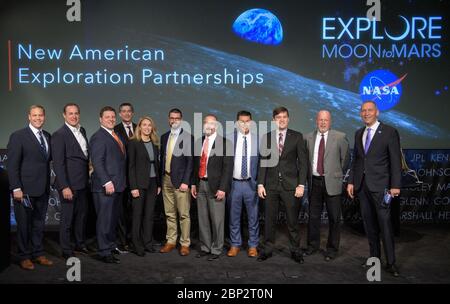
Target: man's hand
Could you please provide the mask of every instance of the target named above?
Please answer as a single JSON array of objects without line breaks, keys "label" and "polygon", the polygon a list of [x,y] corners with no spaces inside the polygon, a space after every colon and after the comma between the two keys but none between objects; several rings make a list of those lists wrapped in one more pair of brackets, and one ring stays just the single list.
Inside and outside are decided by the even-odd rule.
[{"label": "man's hand", "polygon": [[18,190],[13,192],[13,196],[14,200],[19,201],[19,202],[23,201],[23,192],[22,190]]},{"label": "man's hand", "polygon": [[218,190],[215,195],[215,198],[220,201],[224,199],[226,194],[224,191]]},{"label": "man's hand", "polygon": [[394,197],[399,196],[400,194],[400,189],[396,188],[391,188],[390,191],[391,196]]},{"label": "man's hand", "polygon": [[109,183],[105,185],[105,189],[106,195],[110,195],[114,194],[115,190],[114,186],[112,182]]},{"label": "man's hand", "polygon": [[157,190],[157,195],[159,195],[161,191],[161,187],[158,187]]},{"label": "man's hand", "polygon": [[259,185],[258,188],[258,195],[261,199],[265,199],[266,195],[266,191],[264,186],[263,185]]},{"label": "man's hand", "polygon": [[347,192],[351,199],[355,198],[354,197],[354,185],[352,184],[348,184],[347,187]]},{"label": "man's hand", "polygon": [[73,198],[73,194],[70,188],[68,187],[67,187],[62,190],[63,198],[66,200],[70,200],[70,202]]},{"label": "man's hand", "polygon": [[302,186],[297,186],[295,190],[295,194],[293,195],[297,198],[299,198],[303,197],[304,193],[304,187]]},{"label": "man's hand", "polygon": [[131,190],[131,192],[133,198],[137,198],[141,195],[140,194],[138,189],[135,189]]},{"label": "man's hand", "polygon": [[179,188],[178,190],[182,192],[184,192],[188,191],[189,187],[187,184],[183,183],[182,183]]},{"label": "man's hand", "polygon": [[191,188],[191,194],[196,200],[197,196],[197,190],[195,185],[192,185]]}]

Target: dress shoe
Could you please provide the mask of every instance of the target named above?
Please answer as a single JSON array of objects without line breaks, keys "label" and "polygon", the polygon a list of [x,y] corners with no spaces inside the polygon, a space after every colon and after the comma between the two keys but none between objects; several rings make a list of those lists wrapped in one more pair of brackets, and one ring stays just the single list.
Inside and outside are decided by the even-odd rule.
[{"label": "dress shoe", "polygon": [[116,258],[112,255],[108,255],[108,256],[101,257],[101,260],[106,263],[115,264],[120,264],[120,260]]},{"label": "dress shoe", "polygon": [[211,254],[208,258],[207,260],[210,261],[218,260],[220,257],[220,255],[215,254]]},{"label": "dress shoe", "polygon": [[91,253],[88,249],[87,247],[78,247],[74,249],[74,252],[82,254],[89,255]]},{"label": "dress shoe", "polygon": [[182,256],[186,256],[190,254],[190,250],[188,246],[184,246],[182,245],[180,249],[180,255]]},{"label": "dress shoe", "polygon": [[145,251],[135,251],[135,254],[140,257],[144,257],[145,255]]},{"label": "dress shoe", "polygon": [[172,250],[176,248],[176,245],[174,244],[166,243],[160,250],[159,252],[162,253],[168,253],[172,251]]},{"label": "dress shoe", "polygon": [[307,249],[303,251],[303,256],[310,256],[320,251],[318,250],[320,249],[312,247],[308,247]]},{"label": "dress shoe", "polygon": [[200,251],[196,256],[196,258],[201,258],[206,256],[210,254],[209,253],[204,251]]},{"label": "dress shoe", "polygon": [[154,248],[153,244],[152,246],[149,246],[145,248],[145,252],[146,251],[150,253],[154,253],[158,251]]},{"label": "dress shoe", "polygon": [[395,264],[389,265],[389,263],[386,267],[386,271],[393,275],[395,277],[399,277],[400,274],[398,269],[396,265]]},{"label": "dress shoe", "polygon": [[119,253],[120,254],[125,254],[130,252],[130,247],[127,245],[120,245],[115,248],[115,251],[116,249]]},{"label": "dress shoe", "polygon": [[258,257],[258,252],[256,247],[250,247],[248,250],[248,257],[252,257],[253,258]]},{"label": "dress shoe", "polygon": [[237,256],[238,252],[239,254],[240,248],[238,247],[232,246],[227,253],[228,258],[229,257],[233,257]]},{"label": "dress shoe", "polygon": [[335,254],[329,252],[325,252],[324,255],[324,260],[328,262],[334,259],[335,258]]},{"label": "dress shoe", "polygon": [[258,262],[262,262],[272,257],[272,253],[267,254],[265,253],[260,253],[257,259]]},{"label": "dress shoe", "polygon": [[48,266],[52,266],[53,264],[53,262],[49,260],[44,256],[40,256],[36,258],[35,257],[35,262],[41,265]]},{"label": "dress shoe", "polygon": [[291,254],[291,258],[296,262],[300,264],[303,264],[304,263],[303,254],[299,252],[292,252]]},{"label": "dress shoe", "polygon": [[27,259],[20,261],[20,266],[22,269],[29,270],[34,270],[34,265],[30,259]]}]

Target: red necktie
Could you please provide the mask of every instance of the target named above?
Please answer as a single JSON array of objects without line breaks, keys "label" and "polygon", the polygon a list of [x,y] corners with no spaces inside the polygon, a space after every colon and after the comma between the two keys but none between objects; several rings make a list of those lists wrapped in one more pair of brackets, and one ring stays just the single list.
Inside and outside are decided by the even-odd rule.
[{"label": "red necktie", "polygon": [[324,134],[321,134],[321,138],[319,146],[318,154],[317,171],[322,177],[324,174],[324,159],[325,145]]},{"label": "red necktie", "polygon": [[279,135],[279,145],[278,143],[279,155],[281,156],[284,146],[283,143],[283,133],[280,132]]},{"label": "red necktie", "polygon": [[122,142],[114,131],[112,131],[112,135],[113,137],[120,147],[122,154],[125,154],[125,148]]},{"label": "red necktie", "polygon": [[199,176],[200,178],[204,178],[206,174],[207,163],[209,144],[209,140],[208,136],[206,136],[202,152],[200,161]]}]

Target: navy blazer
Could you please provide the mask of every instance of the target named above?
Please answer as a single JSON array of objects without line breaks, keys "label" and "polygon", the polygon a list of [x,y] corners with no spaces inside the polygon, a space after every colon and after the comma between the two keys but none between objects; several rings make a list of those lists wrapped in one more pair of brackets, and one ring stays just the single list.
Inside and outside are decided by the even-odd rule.
[{"label": "navy blazer", "polygon": [[[250,164],[250,168],[251,180],[250,180],[252,188],[256,189],[257,187],[257,179],[259,163],[259,139],[257,135],[257,134],[250,133],[251,139],[251,149]],[[234,155],[236,156],[237,138],[238,131],[236,129],[233,134]],[[234,171],[234,165],[235,161],[233,161],[233,173]]]},{"label": "navy blazer", "polygon": [[355,191],[360,191],[363,179],[365,178],[367,187],[373,192],[382,192],[386,189],[397,188],[401,189],[401,157],[400,140],[398,132],[395,128],[380,122],[380,124],[372,138],[367,154],[365,154],[362,142],[362,138],[365,128],[364,126],[355,133],[355,139],[352,163],[348,181],[349,184],[353,184]]},{"label": "navy blazer", "polygon": [[10,190],[21,188],[23,193],[36,198],[49,192],[50,188],[50,171],[51,149],[51,136],[47,131],[42,131],[45,137],[48,145],[48,156],[43,152],[39,142],[30,127],[26,127],[13,133],[10,137],[7,147],[7,168],[9,180]]},{"label": "navy blazer", "polygon": [[[131,190],[138,189],[148,189],[150,185],[150,171],[152,162],[150,160],[148,152],[143,141],[135,139],[131,139],[128,144],[128,171],[129,187]],[[152,142],[151,142],[153,149],[153,154],[156,182],[157,186],[161,188],[161,182],[159,164],[159,148]]]},{"label": "navy blazer", "polygon": [[[193,150],[194,144],[194,140],[192,135],[182,129],[175,144],[170,166],[170,175],[172,184],[175,188],[179,188],[182,183],[186,183],[189,187],[192,183],[192,179],[194,163]],[[160,173],[163,177],[165,173],[166,152],[168,140],[170,135],[170,131],[161,136],[161,162],[160,167],[161,171]]]},{"label": "navy blazer", "polygon": [[[119,145],[108,131],[101,127],[100,129],[93,134],[90,140],[89,145],[91,160],[94,171],[91,178],[92,180],[92,192],[104,192],[104,186],[107,182],[112,181],[116,192],[124,192],[126,185],[126,155],[122,153]],[[123,141],[124,140],[119,137]]]},{"label": "navy blazer", "polygon": [[[57,189],[61,190],[68,187],[72,190],[80,190],[88,187],[89,177],[89,157],[85,156],[75,136],[68,126],[65,124],[59,129],[52,134],[52,142],[53,168],[56,175],[55,184]],[[88,145],[88,141],[85,130],[81,126],[80,132],[86,140],[86,144]]]}]

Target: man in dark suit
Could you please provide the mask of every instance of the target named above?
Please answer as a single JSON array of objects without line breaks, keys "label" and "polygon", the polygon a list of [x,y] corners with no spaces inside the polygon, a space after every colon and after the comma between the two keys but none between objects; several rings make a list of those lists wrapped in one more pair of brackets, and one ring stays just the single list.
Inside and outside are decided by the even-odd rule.
[{"label": "man in dark suit", "polygon": [[258,218],[259,214],[257,190],[257,179],[259,155],[258,144],[258,139],[255,126],[250,112],[246,111],[241,111],[237,113],[237,127],[232,136],[232,140],[234,144],[233,173],[233,178],[231,190],[229,198],[230,228],[230,236],[231,246],[226,256],[233,257],[239,253],[242,244],[241,227],[241,218],[243,203],[247,212],[249,237],[248,242],[247,256],[255,258],[258,256],[257,247],[259,243],[259,223]]},{"label": "man in dark suit", "polygon": [[97,222],[96,226],[98,246],[98,253],[101,259],[107,263],[121,263],[112,253],[115,252],[116,244],[116,230],[122,196],[126,186],[126,149],[122,139],[113,131],[116,120],[116,113],[113,107],[106,106],[101,109],[100,114],[100,119],[101,128],[90,138],[89,147],[93,169],[92,180],[92,189],[95,207],[97,214]]},{"label": "man in dark suit", "polygon": [[[175,248],[178,236],[178,222],[179,222],[181,233],[179,241],[180,245],[180,255],[185,256],[189,255],[191,242],[190,237],[190,231],[191,225],[190,212],[191,194],[188,187],[192,184],[193,162],[193,139],[192,135],[182,128],[182,112],[178,109],[173,109],[169,111],[169,123],[171,130],[162,135],[161,140],[161,174],[163,182],[162,187],[165,213],[167,226],[166,243],[160,250],[161,253],[166,253],[171,251]],[[178,214],[179,220],[176,219]]]},{"label": "man in dark suit", "polygon": [[349,144],[346,136],[344,133],[331,129],[331,112],[324,110],[318,112],[316,119],[316,123],[317,129],[313,132],[307,134],[305,138],[309,154],[308,186],[309,200],[308,245],[305,255],[310,255],[316,252],[320,249],[320,234],[321,216],[323,208],[323,204],[325,203],[328,216],[328,223],[329,229],[328,240],[325,253],[325,261],[330,261],[335,258],[338,252],[340,240],[341,198],[343,186],[343,177],[349,161]]},{"label": "man in dark suit", "polygon": [[369,241],[370,253],[371,257],[381,258],[380,233],[387,262],[386,270],[395,277],[399,276],[399,271],[395,263],[394,237],[392,228],[389,197],[395,197],[400,194],[401,180],[401,158],[400,141],[398,131],[392,127],[378,121],[379,111],[374,101],[367,101],[362,104],[360,114],[366,126],[355,132],[355,139],[353,160],[349,176],[347,190],[350,197],[358,196],[360,203],[364,226]]},{"label": "man in dark suit", "polygon": [[[123,193],[123,199],[119,211],[119,216],[117,228],[117,237],[118,247],[116,250],[121,253],[125,253],[130,250],[128,244],[130,239],[129,235],[131,231],[131,198],[128,179],[127,186]],[[129,139],[133,137],[136,129],[136,124],[132,121],[134,114],[134,106],[130,103],[126,102],[119,105],[119,115],[121,119],[121,123],[115,125],[114,130],[123,141],[126,147],[128,144]],[[128,178],[128,173],[126,178]]]},{"label": "man in dark suit", "polygon": [[197,204],[201,250],[197,256],[198,258],[209,255],[208,260],[213,261],[219,259],[223,252],[224,236],[225,208],[225,199],[230,190],[233,166],[232,147],[231,143],[216,132],[218,125],[216,115],[210,114],[204,117],[203,128],[205,135],[202,140],[196,143],[196,148],[202,146],[200,156],[194,156],[194,182],[191,188],[192,196],[197,199]]},{"label": "man in dark suit", "polygon": [[66,259],[74,255],[71,243],[71,235],[73,231],[75,243],[75,251],[89,254],[85,242],[85,234],[88,205],[89,160],[88,147],[88,142],[85,129],[80,126],[80,110],[78,105],[74,103],[69,103],[64,106],[63,116],[65,121],[64,125],[52,135],[52,143],[53,167],[56,175],[55,184],[60,196],[61,202],[60,235],[60,244],[62,248],[62,256]]},{"label": "man in dark suit", "polygon": [[9,179],[10,189],[13,193],[14,205],[14,209],[17,225],[17,233],[18,253],[20,260],[20,265],[23,269],[30,270],[34,270],[34,265],[31,259],[42,265],[51,266],[53,263],[44,256],[43,238],[50,186],[50,177],[51,143],[50,134],[42,130],[45,120],[45,109],[39,105],[31,105],[28,116],[29,122],[28,127],[14,132],[10,137],[7,148],[7,168]]},{"label": "man in dark suit", "polygon": [[[289,234],[289,247],[292,259],[300,264],[304,262],[302,254],[300,250],[300,237],[298,221],[299,213],[301,205],[301,198],[304,194],[304,188],[306,183],[307,167],[307,157],[305,149],[305,144],[301,133],[288,129],[289,117],[289,111],[284,107],[279,107],[273,110],[273,119],[276,123],[277,129],[264,135],[261,144],[261,163],[258,175],[258,194],[261,199],[265,199],[265,224],[264,243],[257,261],[264,261],[272,256],[275,243],[275,234],[278,212],[280,203],[284,204],[286,211],[287,222]],[[270,165],[267,161],[268,159],[276,161]]]}]

